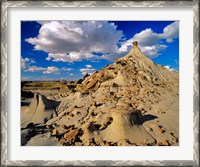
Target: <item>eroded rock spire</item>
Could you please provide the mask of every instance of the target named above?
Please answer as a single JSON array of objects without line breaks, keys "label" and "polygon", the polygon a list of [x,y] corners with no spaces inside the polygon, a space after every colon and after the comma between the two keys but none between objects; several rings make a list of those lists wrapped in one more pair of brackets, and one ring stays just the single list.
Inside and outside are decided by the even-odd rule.
[{"label": "eroded rock spire", "polygon": [[132,44],[133,44],[133,48],[136,47],[138,47],[138,42],[137,41],[133,41]]}]

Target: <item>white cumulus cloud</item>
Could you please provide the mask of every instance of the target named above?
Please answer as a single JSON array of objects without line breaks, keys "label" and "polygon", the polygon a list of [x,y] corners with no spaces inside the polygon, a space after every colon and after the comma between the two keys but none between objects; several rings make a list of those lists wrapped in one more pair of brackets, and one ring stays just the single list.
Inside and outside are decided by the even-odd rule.
[{"label": "white cumulus cloud", "polygon": [[74,76],[74,74],[72,73],[70,73],[69,76]]},{"label": "white cumulus cloud", "polygon": [[46,70],[46,68],[34,66],[31,66],[29,67],[23,71],[27,72],[35,72],[42,71]]},{"label": "white cumulus cloud", "polygon": [[45,74],[60,74],[60,73],[58,68],[54,66],[49,66],[51,67],[47,67],[45,71],[42,72]]},{"label": "white cumulus cloud", "polygon": [[168,47],[167,44],[163,44],[163,41],[166,41],[168,43],[173,42],[174,39],[179,37],[179,23],[180,22],[176,21],[167,26],[163,29],[163,33],[158,33],[154,32],[151,28],[148,28],[134,35],[133,37],[126,41],[122,43],[117,52],[115,54],[114,52],[111,54],[104,54],[103,57],[104,58],[108,60],[115,60],[115,59],[125,55],[129,52],[132,47],[132,42],[134,41],[138,41],[139,47],[144,54],[150,58],[153,58],[159,56],[161,53],[163,51]]},{"label": "white cumulus cloud", "polygon": [[39,22],[42,26],[39,31],[38,37],[29,38],[25,40],[33,45],[34,45],[35,50],[40,50],[44,51],[48,53],[48,57],[45,59],[48,60],[68,62],[80,61],[84,59],[88,59],[94,57],[93,52],[99,52],[104,53],[111,52],[115,52],[119,49],[117,45],[119,41],[123,36],[122,31],[119,31],[114,23],[110,23],[106,21],[49,21]]},{"label": "white cumulus cloud", "polygon": [[82,74],[82,75],[86,75],[88,72],[88,74],[92,74],[95,70],[91,65],[85,65],[86,68],[81,68],[80,71]]},{"label": "white cumulus cloud", "polygon": [[163,29],[163,34],[161,34],[161,38],[165,38],[167,42],[173,42],[174,37],[175,38],[178,38],[179,36],[179,22],[177,21],[175,22],[174,22],[171,24],[167,26]]},{"label": "white cumulus cloud", "polygon": [[167,47],[167,45],[159,44],[151,46],[145,46],[141,47],[141,51],[146,55],[148,55],[148,57],[152,57],[151,58],[159,56],[161,51],[165,50]]},{"label": "white cumulus cloud", "polygon": [[165,65],[167,66],[163,66],[170,71],[172,71],[177,72],[178,70],[174,68],[171,68],[170,65]]},{"label": "white cumulus cloud", "polygon": [[26,67],[26,63],[25,58],[24,60],[21,56],[21,68],[24,69]]},{"label": "white cumulus cloud", "polygon": [[45,68],[46,67],[31,66],[30,66],[25,69],[22,70],[25,72],[42,72],[44,74],[59,74],[64,71],[71,71],[74,69],[72,68],[65,68],[67,67],[58,68],[55,66],[49,66]]},{"label": "white cumulus cloud", "polygon": [[68,53],[49,53],[47,58],[45,59],[49,61],[50,60],[57,62],[69,62],[80,61],[84,59],[90,59],[96,57],[92,54],[87,52],[72,52]]},{"label": "white cumulus cloud", "polygon": [[90,64],[84,66],[88,67],[86,68],[92,68],[92,65],[88,65]]},{"label": "white cumulus cloud", "polygon": [[[48,57],[45,59],[49,61],[60,62],[72,62],[81,61],[85,59],[93,61],[97,60],[100,58],[106,59],[112,61],[117,58],[121,57],[125,55],[129,52],[132,47],[132,41],[138,41],[139,47],[144,54],[149,57],[152,58],[159,56],[168,46],[168,43],[172,42],[179,37],[179,23],[180,22],[176,21],[170,24],[163,28],[163,32],[159,33],[155,32],[150,28],[145,29],[140,32],[136,33],[133,37],[125,41],[125,39],[122,31],[117,30],[117,26],[113,23],[105,21],[38,21],[41,26],[39,33],[36,37],[26,39],[26,41],[33,45],[34,45],[35,50],[40,50],[44,51],[48,53]],[[95,55],[94,53],[100,53],[103,55],[100,57]]]},{"label": "white cumulus cloud", "polygon": [[68,68],[64,67],[60,70],[65,71],[72,71],[74,69],[72,68]]},{"label": "white cumulus cloud", "polygon": [[31,65],[32,64],[36,63],[37,62],[33,59],[25,57],[27,58],[23,58],[21,55],[21,68],[24,69]]}]

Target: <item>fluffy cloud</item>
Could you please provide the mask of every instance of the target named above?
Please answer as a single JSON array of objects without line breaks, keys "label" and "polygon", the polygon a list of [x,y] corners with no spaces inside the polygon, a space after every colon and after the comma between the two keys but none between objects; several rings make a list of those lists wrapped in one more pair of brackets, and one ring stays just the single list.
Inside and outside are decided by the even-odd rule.
[{"label": "fluffy cloud", "polygon": [[29,58],[25,57],[27,58],[23,58],[21,55],[21,68],[24,69],[28,67],[28,65],[29,67],[31,63],[32,64],[36,63],[34,59]]},{"label": "fluffy cloud", "polygon": [[125,55],[129,52],[132,46],[132,41],[138,41],[139,47],[144,54],[149,57],[152,58],[159,56],[168,46],[168,43],[173,42],[174,39],[179,37],[179,22],[175,21],[164,28],[162,33],[158,33],[154,32],[150,27],[136,34],[131,38],[123,42],[124,38],[123,32],[118,30],[114,23],[110,23],[106,21],[40,21],[37,23],[41,24],[41,27],[37,36],[37,37],[25,39],[34,46],[35,50],[40,50],[44,51],[48,53],[48,57],[45,59],[49,61],[62,62],[72,62],[81,61],[84,59],[98,61],[99,57],[93,54],[96,52],[102,54],[101,58],[106,59],[112,61],[115,59]]},{"label": "fluffy cloud", "polygon": [[21,56],[21,67],[23,70],[26,66],[25,58],[24,60]]},{"label": "fluffy cloud", "polygon": [[118,49],[118,45],[119,41],[123,36],[122,31],[117,30],[115,25],[106,21],[52,21],[48,22],[47,21],[43,22],[39,22],[42,26],[39,31],[38,37],[30,38],[26,39],[26,41],[34,45],[35,50],[41,50],[49,53],[47,58],[47,60],[60,61],[67,62],[80,61],[84,59],[88,59],[93,57],[93,52],[102,52],[100,53],[116,52]]},{"label": "fluffy cloud", "polygon": [[34,66],[31,66],[29,67],[23,71],[27,72],[35,72],[42,71],[46,70],[46,68]]},{"label": "fluffy cloud", "polygon": [[36,63],[37,62],[33,59],[25,57],[27,58],[22,58],[21,56],[21,69],[25,72],[42,72],[44,74],[60,74],[60,72],[67,71],[71,71],[74,69],[72,68],[65,68],[67,67],[58,68],[55,66],[43,67],[33,66],[32,64]]},{"label": "fluffy cloud", "polygon": [[84,66],[88,67],[86,68],[92,68],[92,65],[88,65],[90,64]]},{"label": "fluffy cloud", "polygon": [[175,22],[174,22],[171,24],[167,26],[163,29],[163,34],[161,34],[161,38],[167,39],[165,40],[168,42],[173,42],[174,37],[175,38],[178,38],[179,36],[179,22],[177,21]]},{"label": "fluffy cloud", "polygon": [[47,58],[45,59],[49,61],[50,60],[52,60],[56,62],[69,62],[80,61],[84,59],[90,59],[95,57],[94,55],[86,52],[85,53],[83,52],[73,52],[69,53],[59,53],[53,54],[55,53],[49,53]]},{"label": "fluffy cloud", "polygon": [[138,41],[141,46],[151,46],[155,45],[159,42],[160,38],[159,39],[159,34],[158,34],[152,31],[154,30],[151,29],[146,29],[142,31],[141,32],[134,35],[133,40]]},{"label": "fluffy cloud", "polygon": [[156,44],[158,45],[146,46],[141,47],[141,51],[146,55],[148,55],[148,57],[152,57],[151,58],[159,56],[161,51],[165,50],[167,47],[167,45],[160,44]]},{"label": "fluffy cloud", "polygon": [[[131,49],[127,49],[127,51],[124,51],[115,53],[111,53],[105,54],[100,57],[103,59],[105,59],[112,62],[113,61],[117,59],[126,55],[130,50]],[[130,48],[132,47],[131,45]]]},{"label": "fluffy cloud", "polygon": [[165,65],[167,66],[163,66],[170,71],[178,72],[177,71],[177,69],[169,67],[171,66],[169,65]]},{"label": "fluffy cloud", "polygon": [[45,71],[42,72],[45,74],[60,74],[60,73],[58,68],[54,66],[49,66],[51,67],[47,67]]},{"label": "fluffy cloud", "polygon": [[70,73],[69,76],[74,76],[74,74],[72,73]]},{"label": "fluffy cloud", "polygon": [[88,72],[88,74],[92,74],[95,70],[91,65],[86,65],[85,64],[86,68],[81,68],[80,71],[82,74],[82,75],[86,75]]},{"label": "fluffy cloud", "polygon": [[134,35],[134,38],[133,36],[132,41],[138,41],[139,45],[140,48],[143,53],[149,57],[152,58],[159,56],[160,52],[161,52],[168,47],[168,46],[161,43],[162,38],[161,38],[160,34],[158,34],[154,32],[150,29],[146,29],[139,33]]},{"label": "fluffy cloud", "polygon": [[35,63],[37,62],[33,59],[25,57],[27,58],[23,59],[26,61],[24,62]]},{"label": "fluffy cloud", "polygon": [[60,69],[63,71],[72,71],[74,69],[72,68],[68,68],[64,67]]},{"label": "fluffy cloud", "polygon": [[165,42],[169,43],[174,41],[172,40],[179,37],[179,22],[176,21],[167,26],[163,29],[163,33],[157,33],[153,32],[153,30],[149,28],[142,31],[134,35],[133,37],[126,41],[122,43],[117,52],[116,53],[108,54],[104,54],[103,57],[104,58],[111,61],[122,56],[126,55],[130,50],[132,46],[132,42],[134,41],[138,41],[139,45],[139,47],[144,54],[149,57],[152,58],[159,56],[161,53],[163,51],[168,47],[167,44],[163,44],[163,41],[167,41]]},{"label": "fluffy cloud", "polygon": [[58,68],[54,66],[49,66],[45,68],[46,67],[31,66],[30,66],[22,71],[27,72],[42,72],[44,74],[59,74],[64,71],[71,71],[74,69],[70,68],[66,68],[64,67],[62,68]]}]

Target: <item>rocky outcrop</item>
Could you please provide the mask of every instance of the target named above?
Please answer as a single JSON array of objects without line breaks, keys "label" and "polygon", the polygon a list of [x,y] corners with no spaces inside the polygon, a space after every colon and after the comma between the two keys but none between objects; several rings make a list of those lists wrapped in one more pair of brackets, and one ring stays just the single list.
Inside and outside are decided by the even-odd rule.
[{"label": "rocky outcrop", "polygon": [[[105,146],[122,145],[178,145],[178,133],[179,135],[178,120],[179,78],[178,73],[169,70],[155,63],[144,55],[140,50],[137,42],[133,42],[133,47],[129,53],[123,57],[118,59],[112,64],[106,66],[105,68],[85,77],[79,82],[75,92],[70,93],[67,97],[63,97],[58,106],[52,106],[53,102],[40,95],[36,95],[33,99],[29,107],[29,112],[34,113],[26,122],[38,123],[56,127],[52,134],[59,139],[62,145],[89,145],[94,146],[101,145]],[[64,130],[59,130],[63,127],[65,126]]]},{"label": "rocky outcrop", "polygon": [[45,124],[48,120],[53,118],[57,116],[57,112],[55,110],[59,103],[55,101],[47,99],[45,96],[41,95],[35,94],[34,97],[31,102],[28,108],[26,108],[26,109],[22,115],[22,126],[25,127],[29,124],[31,123],[36,124]]}]

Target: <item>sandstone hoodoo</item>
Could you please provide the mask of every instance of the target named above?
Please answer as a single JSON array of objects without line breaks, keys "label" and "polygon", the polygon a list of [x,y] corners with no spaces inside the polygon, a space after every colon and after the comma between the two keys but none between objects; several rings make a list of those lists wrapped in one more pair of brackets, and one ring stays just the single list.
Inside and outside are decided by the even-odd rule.
[{"label": "sandstone hoodoo", "polygon": [[22,115],[21,120],[22,118],[22,127],[26,127],[29,123],[40,124],[45,124],[46,121],[52,118],[57,116],[57,114],[55,110],[59,102],[53,101],[48,99],[44,96],[36,94],[35,93],[34,97],[31,102],[29,106],[24,112]]},{"label": "sandstone hoodoo", "polygon": [[[39,95],[35,95],[28,107],[23,106],[22,113],[22,127],[28,130],[30,123],[34,127],[43,126],[48,127],[44,129],[43,135],[50,135],[49,140],[53,140],[54,146],[57,140],[57,145],[86,145],[95,146],[99,145],[103,146],[150,145],[162,145],[167,146],[174,145],[178,145],[179,133],[179,123],[178,119],[179,115],[179,77],[178,73],[156,64],[142,53],[138,46],[138,41],[133,41],[133,46],[128,54],[118,59],[112,64],[106,66],[105,68],[86,76],[78,83],[73,92],[67,94],[61,98],[56,100],[51,100],[46,97]],[[33,143],[31,138],[27,143]],[[39,135],[36,133],[35,138]],[[54,127],[55,131],[50,127]]]}]

